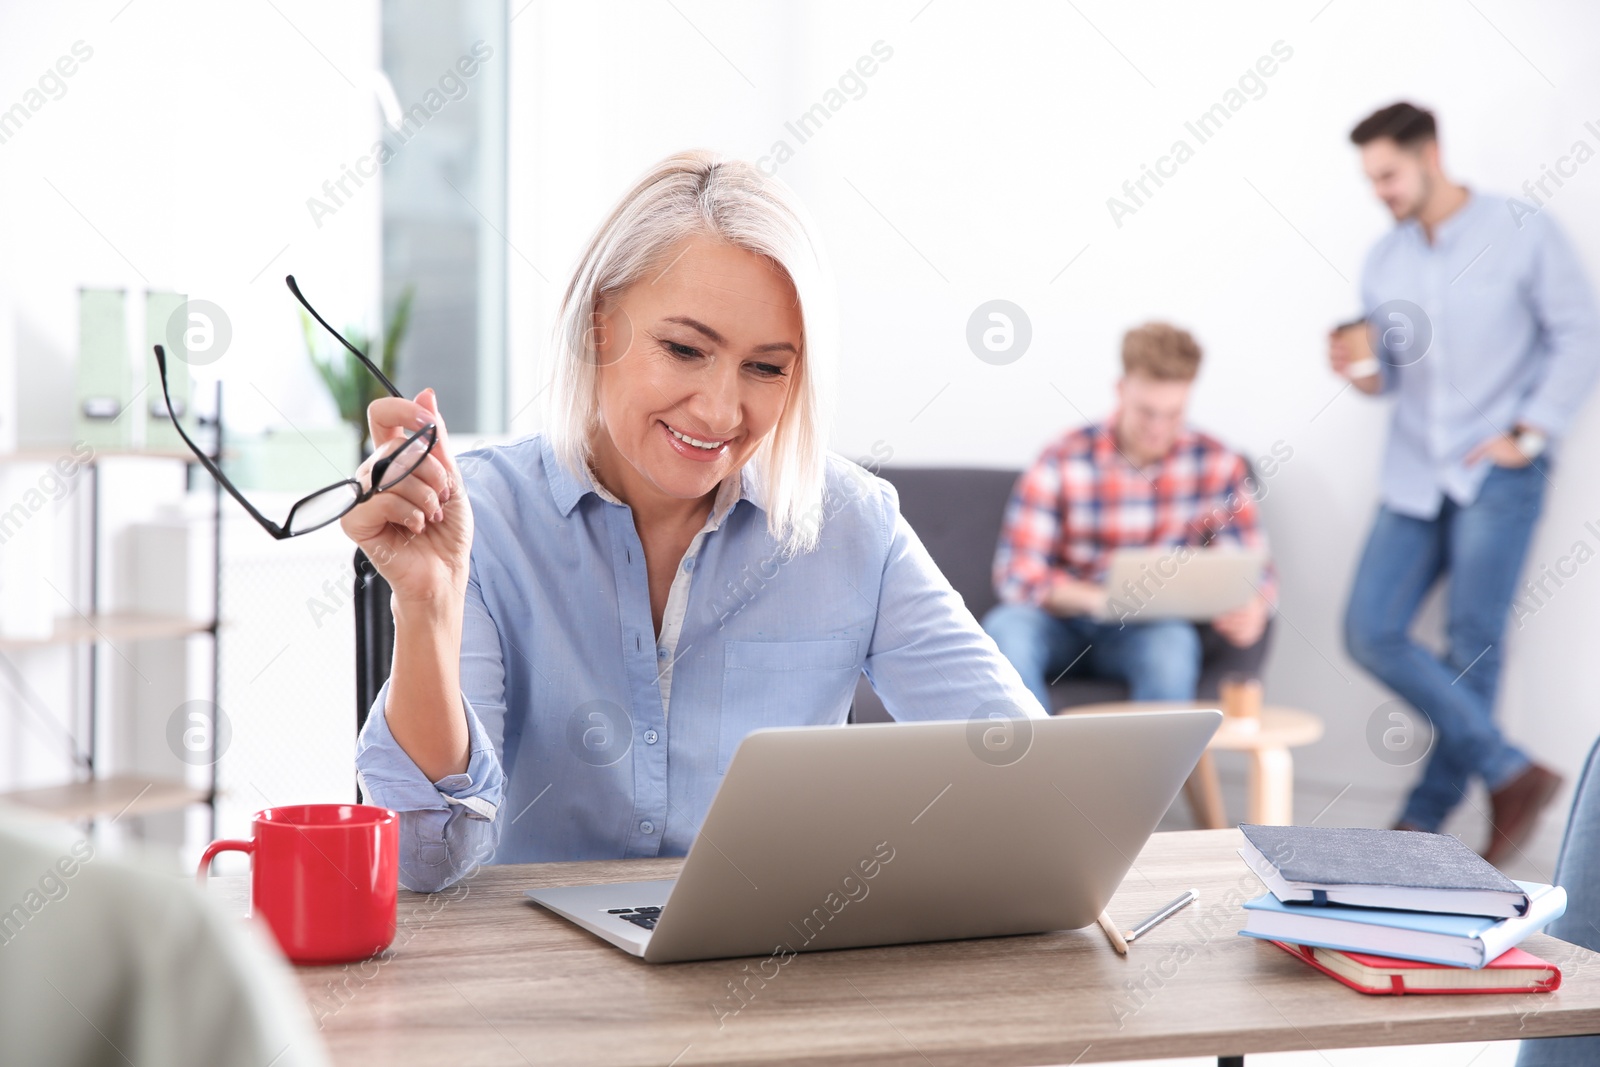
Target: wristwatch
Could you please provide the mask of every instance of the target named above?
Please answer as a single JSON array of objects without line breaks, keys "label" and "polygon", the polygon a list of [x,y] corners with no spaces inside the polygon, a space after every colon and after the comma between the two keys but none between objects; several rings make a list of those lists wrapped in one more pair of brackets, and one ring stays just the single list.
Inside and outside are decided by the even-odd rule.
[{"label": "wristwatch", "polygon": [[1541,431],[1525,426],[1516,428],[1512,436],[1513,442],[1521,453],[1530,461],[1539,457],[1546,449],[1548,442],[1547,435]]}]

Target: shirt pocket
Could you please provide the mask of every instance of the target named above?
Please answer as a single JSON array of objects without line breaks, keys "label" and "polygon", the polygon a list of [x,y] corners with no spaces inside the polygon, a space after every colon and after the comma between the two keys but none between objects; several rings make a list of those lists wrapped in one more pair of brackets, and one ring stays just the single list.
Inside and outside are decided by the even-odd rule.
[{"label": "shirt pocket", "polygon": [[717,773],[724,773],[737,746],[749,732],[762,727],[814,725],[840,722],[840,706],[847,707],[862,667],[855,638],[794,641],[727,641],[719,730]]}]

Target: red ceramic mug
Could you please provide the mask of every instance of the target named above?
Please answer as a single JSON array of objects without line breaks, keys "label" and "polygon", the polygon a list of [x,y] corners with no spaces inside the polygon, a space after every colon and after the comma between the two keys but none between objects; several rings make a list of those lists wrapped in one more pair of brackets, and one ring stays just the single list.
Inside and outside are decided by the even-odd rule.
[{"label": "red ceramic mug", "polygon": [[399,815],[389,809],[359,804],[308,804],[265,809],[254,814],[252,840],[223,839],[213,842],[202,856],[197,877],[204,882],[214,855],[231,849],[252,854],[252,913],[263,916],[287,958],[299,964],[334,964],[366,959],[390,946],[396,931]]}]

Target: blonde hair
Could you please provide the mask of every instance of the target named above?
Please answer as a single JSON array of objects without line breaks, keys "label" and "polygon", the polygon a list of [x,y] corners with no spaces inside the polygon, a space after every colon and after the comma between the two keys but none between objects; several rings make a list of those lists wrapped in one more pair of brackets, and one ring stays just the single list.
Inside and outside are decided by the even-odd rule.
[{"label": "blonde hair", "polygon": [[808,217],[786,185],[746,162],[699,150],[671,155],[647,171],[619,202],[596,231],[580,259],[562,301],[555,328],[553,369],[546,404],[546,434],[558,459],[576,477],[586,473],[591,457],[591,436],[599,427],[593,315],[599,305],[665,265],[665,254],[684,239],[698,234],[718,238],[767,258],[783,271],[795,288],[802,316],[801,358],[796,361],[786,406],[774,428],[749,459],[771,534],[787,555],[810,550],[817,543],[826,469],[826,442],[832,414],[835,318],[832,278]]},{"label": "blonde hair", "polygon": [[1122,359],[1125,375],[1138,374],[1159,380],[1176,381],[1192,381],[1197,375],[1202,356],[1201,348],[1189,332],[1166,323],[1149,322],[1127,331],[1122,342]]}]

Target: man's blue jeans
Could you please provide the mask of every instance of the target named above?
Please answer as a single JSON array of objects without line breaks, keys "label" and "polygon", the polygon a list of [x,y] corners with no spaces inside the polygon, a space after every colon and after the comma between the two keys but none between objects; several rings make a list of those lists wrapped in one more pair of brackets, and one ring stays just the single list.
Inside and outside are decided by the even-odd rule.
[{"label": "man's blue jeans", "polygon": [[1100,622],[1084,616],[1059,617],[1031,605],[1000,604],[987,613],[982,624],[1047,711],[1054,712],[1048,685],[1071,667],[1076,672],[1121,679],[1127,683],[1133,700],[1193,700],[1201,666],[1201,641],[1194,625],[1181,619],[1134,623]]},{"label": "man's blue jeans", "polygon": [[[1529,758],[1503,738],[1493,718],[1505,623],[1543,498],[1547,478],[1541,460],[1522,468],[1494,467],[1474,501],[1463,507],[1446,497],[1434,519],[1417,519],[1381,507],[1359,565],[1344,622],[1346,648],[1358,663],[1432,721],[1435,742],[1423,777],[1408,799],[1400,820],[1422,830],[1437,830],[1477,775],[1494,791],[1529,767]],[[1428,589],[1448,574],[1447,651],[1442,658],[1412,639],[1409,629]]]}]

